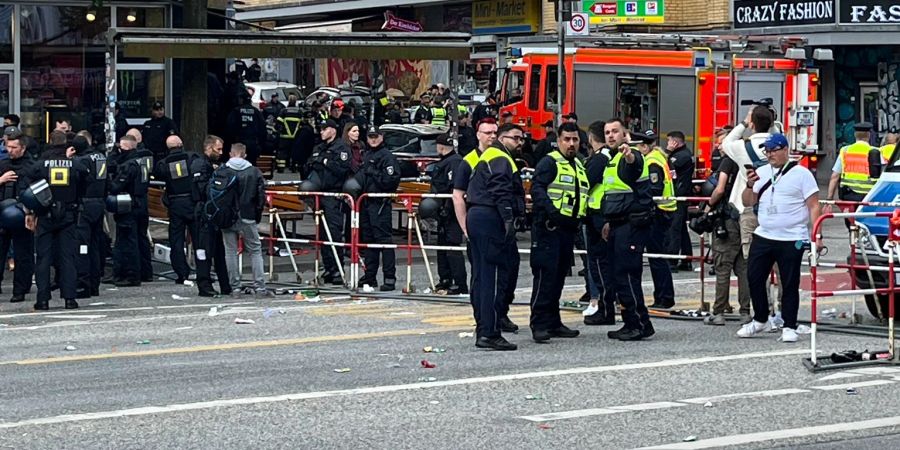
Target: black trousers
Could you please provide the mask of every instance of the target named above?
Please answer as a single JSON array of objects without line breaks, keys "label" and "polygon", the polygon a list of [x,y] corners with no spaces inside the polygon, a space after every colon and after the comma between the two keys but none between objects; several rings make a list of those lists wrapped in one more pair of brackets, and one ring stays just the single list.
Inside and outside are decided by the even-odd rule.
[{"label": "black trousers", "polygon": [[[437,268],[439,276],[441,282],[446,282],[448,286],[468,290],[466,269],[465,264],[465,257],[461,252],[457,251],[437,250]],[[439,217],[439,224],[437,241],[439,246],[460,246],[463,242],[463,234],[455,215],[449,214],[450,215]]]},{"label": "black trousers", "polygon": [[136,216],[133,213],[115,214],[116,230],[116,238],[113,250],[113,276],[115,280],[122,281],[137,282],[141,281],[141,266],[140,253],[138,239],[138,228]]},{"label": "black trousers", "polygon": [[[322,197],[320,202],[323,213],[323,219],[320,223],[320,235],[319,240],[324,241],[329,241],[328,236],[325,231],[326,225],[329,229],[331,234],[331,241],[337,243],[343,242],[344,210],[344,203],[342,199],[333,197]],[[325,277],[337,277],[340,273],[338,268],[338,264],[343,265],[343,247],[333,247],[324,244],[321,248]],[[333,253],[332,248],[337,252],[338,259],[336,261]]]},{"label": "black trousers", "polygon": [[504,306],[497,300],[500,298],[498,280],[504,252],[508,247],[505,237],[502,219],[494,207],[473,206],[467,214],[467,227],[469,234],[473,275],[470,296],[475,311],[476,327],[476,336],[491,338],[500,336],[499,320],[503,315]]},{"label": "black trousers", "polygon": [[[676,210],[672,215],[671,225],[668,232],[668,253],[674,255],[693,256],[691,241],[687,226],[687,219],[688,205],[683,202],[679,202]],[[690,264],[690,261],[682,260],[682,264]]]},{"label": "black trousers", "polygon": [[294,138],[279,138],[278,143],[278,150],[276,154],[276,167],[279,172],[283,172],[285,168],[292,167],[292,156],[294,144]]},{"label": "black trousers", "polygon": [[[26,229],[15,231],[10,231],[4,230],[0,237],[0,255],[3,255],[2,261],[4,265],[11,246],[14,253],[15,270],[13,276],[13,295],[25,295],[30,292],[35,268],[35,257],[34,253],[35,239],[33,232]],[[5,268],[0,267],[0,282],[4,274]]]},{"label": "black trousers", "polygon": [[559,309],[559,302],[566,277],[573,263],[574,245],[577,230],[566,230],[560,229],[550,230],[542,223],[535,223],[532,228],[532,239],[530,263],[534,279],[532,286],[530,328],[534,331],[543,331],[557,328],[562,325]]},{"label": "black trousers", "polygon": [[510,306],[515,299],[515,291],[518,279],[519,269],[521,261],[516,240],[512,240],[507,242],[503,253],[502,254],[503,259],[499,269],[497,281],[497,300],[501,313],[501,317],[507,317]]},{"label": "black trousers", "polygon": [[214,266],[221,292],[224,296],[232,292],[225,257],[224,244],[221,231],[213,225],[202,219],[199,212],[195,216],[195,221],[197,225],[198,237],[195,243],[195,256],[197,271],[197,284],[199,290],[213,290],[211,270]]},{"label": "black trousers", "polygon": [[[658,258],[649,258],[649,266],[654,286],[654,304],[663,305],[669,305],[674,304],[674,288],[670,264],[670,260]],[[652,223],[652,229],[646,240],[646,251],[649,253],[662,254],[666,253],[665,244],[665,237],[671,221],[671,214],[660,211],[656,211]]]},{"label": "black trousers", "polygon": [[770,310],[768,296],[767,281],[774,264],[778,264],[780,279],[782,286],[782,302],[781,311],[785,328],[796,329],[799,304],[799,291],[801,268],[804,251],[797,248],[794,241],[777,241],[764,238],[754,234],[751,244],[748,259],[748,280],[755,321],[763,323],[767,322]]},{"label": "black trousers", "polygon": [[616,294],[621,306],[622,319],[626,328],[640,330],[650,322],[648,311],[645,305],[642,289],[643,251],[646,244],[646,236],[651,231],[651,226],[638,227],[629,222],[611,224],[608,237],[609,261],[614,282]]},{"label": "black trousers", "polygon": [[136,224],[136,236],[138,247],[140,262],[140,278],[144,281],[153,281],[152,254],[152,249],[150,240],[148,235],[149,219],[149,214],[145,207],[132,212],[135,218]]},{"label": "black trousers", "polygon": [[[361,211],[360,237],[364,243],[387,244],[392,243],[391,222],[391,199],[371,198],[366,200]],[[380,262],[384,278],[384,284],[393,286],[396,282],[396,253],[394,249],[366,248],[364,252],[365,272],[363,278],[374,286]]]},{"label": "black trousers", "polygon": [[194,246],[196,246],[198,236],[194,213],[195,205],[188,194],[187,196],[177,197],[168,200],[169,223],[168,230],[168,235],[170,247],[170,257],[172,266],[176,275],[179,280],[187,280],[190,274],[190,267],[187,261],[185,251],[185,233],[189,232]]},{"label": "black trousers", "polygon": [[595,215],[590,217],[590,222],[587,226],[588,257],[589,265],[588,270],[599,293],[599,307],[604,319],[615,319],[617,298],[614,278],[610,261],[613,255],[609,255],[610,247],[607,241],[603,240],[601,232],[604,223],[601,217]]},{"label": "black trousers", "polygon": [[77,290],[79,294],[91,296],[99,295],[99,289],[102,276],[105,251],[105,234],[103,230],[103,219],[105,215],[105,204],[102,198],[84,198],[83,203],[83,209],[76,227],[79,238],[76,260],[77,274]]},{"label": "black trousers", "polygon": [[35,270],[35,276],[37,287],[37,302],[44,303],[51,299],[51,266],[56,267],[61,299],[72,300],[76,299],[76,278],[77,274],[75,257],[79,241],[76,224],[77,217],[76,213],[69,211],[64,216],[54,220],[46,216],[38,218],[36,238],[36,250],[37,260]]}]

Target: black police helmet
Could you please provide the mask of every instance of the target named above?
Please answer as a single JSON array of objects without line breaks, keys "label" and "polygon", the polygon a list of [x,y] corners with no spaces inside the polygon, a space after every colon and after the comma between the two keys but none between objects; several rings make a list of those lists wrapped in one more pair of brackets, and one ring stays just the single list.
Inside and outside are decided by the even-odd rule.
[{"label": "black police helmet", "polygon": [[132,208],[132,200],[129,194],[122,194],[116,195],[110,194],[105,198],[105,203],[107,211],[114,214],[124,214],[130,212]]},{"label": "black police helmet", "polygon": [[363,193],[363,189],[361,185],[358,180],[354,177],[349,177],[344,183],[342,189],[343,192],[349,194],[355,198]]},{"label": "black police helmet", "polygon": [[21,207],[15,199],[7,199],[0,202],[0,228],[10,231],[17,231],[25,229],[25,214]]},{"label": "black police helmet", "polygon": [[320,191],[320,185],[316,181],[309,179],[305,179],[307,180],[302,181],[299,186],[299,190],[303,192],[315,192]]},{"label": "black police helmet", "polygon": [[47,213],[52,203],[52,193],[48,183],[44,180],[39,180],[24,190],[20,196],[20,200],[23,205],[29,209],[39,214]]},{"label": "black police helmet", "polygon": [[439,212],[441,205],[436,199],[428,197],[421,200],[418,207],[419,217],[423,219],[438,218]]}]

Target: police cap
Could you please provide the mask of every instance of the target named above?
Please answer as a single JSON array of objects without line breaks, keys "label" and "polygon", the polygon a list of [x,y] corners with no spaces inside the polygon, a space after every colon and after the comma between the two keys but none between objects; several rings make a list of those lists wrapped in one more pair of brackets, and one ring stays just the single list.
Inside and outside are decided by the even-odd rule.
[{"label": "police cap", "polygon": [[8,137],[14,136],[20,133],[20,131],[18,127],[14,126],[9,126],[4,129],[3,134]]},{"label": "police cap", "polygon": [[322,130],[326,129],[327,128],[333,128],[338,131],[339,127],[339,126],[337,122],[331,119],[328,119],[323,122],[321,126]]},{"label": "police cap", "polygon": [[383,132],[377,127],[372,127],[368,129],[367,136],[369,137],[382,136]]},{"label": "police cap", "polygon": [[163,110],[164,108],[162,103],[158,101],[156,101],[151,105],[152,110]]},{"label": "police cap", "polygon": [[873,125],[871,123],[867,122],[861,122],[854,125],[854,131],[865,132],[871,131],[873,129]]},{"label": "police cap", "polygon": [[437,145],[451,146],[452,147],[453,146],[452,139],[449,133],[443,133],[437,136],[435,141]]},{"label": "police cap", "polygon": [[645,144],[652,144],[657,141],[657,136],[652,130],[648,130],[643,133],[632,132],[631,134],[632,140],[636,141],[640,141]]}]

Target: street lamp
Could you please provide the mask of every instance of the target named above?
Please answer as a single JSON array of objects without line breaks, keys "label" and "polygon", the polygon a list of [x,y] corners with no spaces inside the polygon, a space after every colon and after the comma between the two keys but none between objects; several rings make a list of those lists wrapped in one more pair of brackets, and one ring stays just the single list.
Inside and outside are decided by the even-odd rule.
[{"label": "street lamp", "polygon": [[136,21],[137,17],[137,13],[135,9],[130,9],[127,14],[126,19],[126,21],[132,23]]},{"label": "street lamp", "polygon": [[85,17],[88,22],[94,22],[96,19],[96,11],[92,9],[89,9]]}]

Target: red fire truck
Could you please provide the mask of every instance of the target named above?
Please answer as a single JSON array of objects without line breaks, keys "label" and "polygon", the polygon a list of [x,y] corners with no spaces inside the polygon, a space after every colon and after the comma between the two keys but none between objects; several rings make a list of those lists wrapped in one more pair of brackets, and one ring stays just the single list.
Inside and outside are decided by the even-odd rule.
[{"label": "red fire truck", "polygon": [[[716,130],[744,119],[750,102],[769,98],[784,133],[788,135],[792,151],[802,156],[805,164],[814,169],[817,158],[818,88],[818,71],[807,66],[803,39],[783,38],[766,40],[734,37],[661,35],[627,35],[605,36],[592,35],[589,41],[580,41],[566,52],[563,113],[577,112],[580,126],[585,127],[593,121],[619,116],[632,131],[652,130],[661,135],[676,130],[684,132],[688,145],[695,149],[699,176],[708,171]],[[554,118],[558,95],[557,90],[558,53],[548,43],[540,47],[532,42],[510,50],[514,57],[509,62],[501,91],[501,112],[512,112],[514,122],[521,125],[536,139],[544,139],[543,123]]]}]

